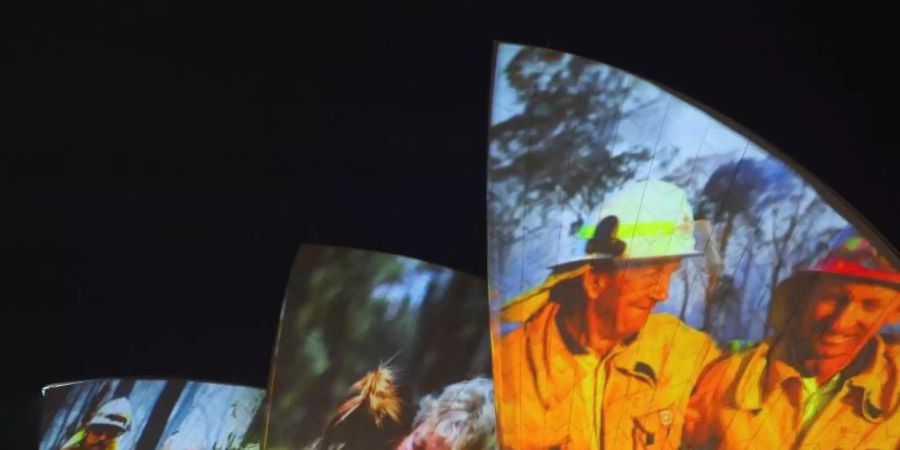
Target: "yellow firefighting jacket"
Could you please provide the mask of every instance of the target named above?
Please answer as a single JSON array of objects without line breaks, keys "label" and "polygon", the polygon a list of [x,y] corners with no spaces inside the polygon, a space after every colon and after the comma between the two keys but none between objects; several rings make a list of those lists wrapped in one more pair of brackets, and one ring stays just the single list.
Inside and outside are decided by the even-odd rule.
[{"label": "yellow firefighting jacket", "polygon": [[692,389],[703,368],[721,353],[708,336],[687,326],[675,317],[665,314],[652,314],[640,334],[613,349],[606,357],[597,359],[603,366],[603,387],[594,390],[584,389],[581,382],[584,376],[578,357],[560,334],[556,319],[559,305],[551,301],[536,312],[523,326],[495,342],[495,385],[500,425],[499,429],[502,449],[529,450],[537,449],[618,450],[653,448],[667,449],[679,447],[684,412]]},{"label": "yellow firefighting jacket", "polygon": [[897,411],[900,397],[900,366],[897,361],[898,344],[889,344],[880,336],[875,338],[875,348],[871,363],[859,373],[846,379],[832,399],[825,406],[805,431],[802,426],[802,386],[800,376],[796,370],[780,359],[772,356],[779,347],[765,342],[754,348],[714,363],[702,377],[690,402],[685,431],[685,442],[690,448],[743,449],[871,449],[892,450],[900,448],[900,415]]},{"label": "yellow firefighting jacket", "polygon": [[[61,450],[81,450],[84,446],[84,440],[86,436],[87,432],[86,428],[80,428],[65,442],[61,448]],[[113,439],[107,448],[107,450],[117,450],[118,439]]]}]

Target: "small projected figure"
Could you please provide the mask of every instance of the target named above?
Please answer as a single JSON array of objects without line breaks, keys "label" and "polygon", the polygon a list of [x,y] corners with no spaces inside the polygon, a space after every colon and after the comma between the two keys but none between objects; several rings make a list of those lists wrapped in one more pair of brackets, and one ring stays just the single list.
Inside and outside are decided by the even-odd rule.
[{"label": "small projected figure", "polygon": [[262,428],[262,409],[265,393],[263,389],[241,386],[183,380],[112,378],[52,385],[44,389],[42,401],[41,439],[37,450],[258,450]]},{"label": "small projected figure", "polygon": [[103,405],[86,424],[83,428],[78,430],[63,446],[61,450],[116,450],[116,444],[119,436],[128,431],[133,417],[130,403],[124,398],[117,398]]}]

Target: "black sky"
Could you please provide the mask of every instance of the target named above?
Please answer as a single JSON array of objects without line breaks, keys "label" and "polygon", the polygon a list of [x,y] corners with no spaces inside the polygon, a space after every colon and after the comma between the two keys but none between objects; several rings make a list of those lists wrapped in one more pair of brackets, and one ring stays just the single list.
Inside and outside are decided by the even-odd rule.
[{"label": "black sky", "polygon": [[0,409],[4,435],[0,449],[35,445],[39,388],[49,382],[119,375],[179,376],[264,386],[280,305],[294,251],[301,242],[341,244],[409,255],[485,275],[485,161],[493,40],[507,40],[557,48],[619,66],[695,98],[768,140],[817,175],[877,226],[896,245],[900,242],[895,165],[886,161],[898,148],[895,10],[821,8],[786,2],[655,3],[625,7],[523,6],[520,2],[328,7],[326,12],[295,1],[157,2],[147,5],[120,2],[52,8],[40,2],[7,2],[0,13],[3,127],[0,166],[2,350],[6,379]]}]

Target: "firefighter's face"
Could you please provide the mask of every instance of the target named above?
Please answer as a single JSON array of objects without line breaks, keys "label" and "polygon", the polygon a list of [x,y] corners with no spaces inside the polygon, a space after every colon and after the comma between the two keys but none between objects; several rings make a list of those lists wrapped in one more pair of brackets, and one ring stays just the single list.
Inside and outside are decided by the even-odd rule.
[{"label": "firefighter's face", "polygon": [[121,434],[121,430],[115,427],[97,425],[88,427],[85,438],[85,442],[87,450],[105,450],[110,447],[110,444]]},{"label": "firefighter's face", "polygon": [[587,271],[584,278],[584,286],[590,309],[606,321],[608,329],[614,332],[616,338],[624,338],[640,331],[655,306],[668,298],[669,286],[672,275],[680,268],[680,260],[653,260],[644,262],[631,262],[617,267],[612,271]]},{"label": "firefighter's face", "polygon": [[897,289],[864,282],[855,282],[833,277],[820,277],[814,283],[810,292],[805,310],[799,317],[799,326],[791,328],[796,330],[795,336],[814,357],[829,358],[844,356],[854,358],[867,342],[878,332],[882,325],[897,320],[900,303]]}]

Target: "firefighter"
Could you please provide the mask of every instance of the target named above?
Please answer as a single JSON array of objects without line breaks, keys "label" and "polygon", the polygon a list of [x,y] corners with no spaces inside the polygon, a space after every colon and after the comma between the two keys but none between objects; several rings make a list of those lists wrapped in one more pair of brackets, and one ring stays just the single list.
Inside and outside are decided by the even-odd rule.
[{"label": "firefighter", "polygon": [[704,367],[721,353],[709,336],[691,328],[672,315],[651,312],[656,304],[667,299],[670,281],[685,257],[697,256],[692,210],[682,189],[664,181],[643,181],[626,186],[620,194],[603,205],[600,224],[582,233],[587,240],[585,255],[553,267],[553,272],[541,286],[508,302],[501,311],[502,322],[523,322],[521,327],[502,336],[495,344],[495,381],[502,448],[521,450],[541,449],[614,450],[638,448],[675,448],[680,441],[684,412],[691,388]]},{"label": "firefighter", "polygon": [[796,448],[853,448],[900,449],[900,415],[897,411],[900,398],[900,365],[897,361],[899,347],[894,337],[880,333],[882,326],[900,320],[900,274],[874,246],[852,229],[845,229],[837,238],[828,255],[811,268],[797,272],[776,287],[768,314],[773,335],[755,347],[712,364],[702,377],[691,400],[684,435],[686,444],[693,448],[741,449]]},{"label": "firefighter", "polygon": [[106,403],[95,413],[84,427],[80,429],[62,446],[62,450],[116,450],[118,438],[123,434],[129,431],[133,417],[131,405],[126,398],[117,398]]}]

